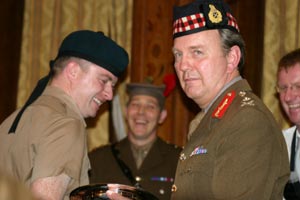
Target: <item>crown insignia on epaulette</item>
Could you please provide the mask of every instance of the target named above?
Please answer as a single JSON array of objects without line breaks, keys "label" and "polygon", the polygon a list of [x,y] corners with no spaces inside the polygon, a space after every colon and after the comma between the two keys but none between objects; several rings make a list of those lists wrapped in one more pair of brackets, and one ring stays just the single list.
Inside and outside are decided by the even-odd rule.
[{"label": "crown insignia on epaulette", "polygon": [[214,5],[210,4],[209,6],[210,10],[208,14],[209,18],[209,20],[213,23],[218,23],[222,22],[222,15],[220,11],[216,9],[216,7]]},{"label": "crown insignia on epaulette", "polygon": [[253,99],[249,97],[246,96],[246,92],[242,91],[239,93],[239,96],[243,97],[241,104],[241,107],[248,106],[254,106],[255,104]]}]

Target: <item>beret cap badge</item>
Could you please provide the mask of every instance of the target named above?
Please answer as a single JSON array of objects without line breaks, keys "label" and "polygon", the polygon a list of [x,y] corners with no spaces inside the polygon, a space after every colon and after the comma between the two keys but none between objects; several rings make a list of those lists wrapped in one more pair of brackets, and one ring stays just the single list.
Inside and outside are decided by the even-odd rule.
[{"label": "beret cap badge", "polygon": [[208,14],[209,20],[213,23],[220,23],[222,20],[222,15],[220,11],[216,9],[217,8],[213,5],[211,3],[209,6],[210,10]]}]

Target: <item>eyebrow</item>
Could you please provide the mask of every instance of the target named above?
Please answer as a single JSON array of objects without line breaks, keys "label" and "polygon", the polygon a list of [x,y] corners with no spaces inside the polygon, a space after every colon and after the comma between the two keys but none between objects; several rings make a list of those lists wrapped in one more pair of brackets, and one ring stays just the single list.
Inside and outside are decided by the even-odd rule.
[{"label": "eyebrow", "polygon": [[104,74],[102,73],[98,76],[101,78],[102,77],[106,78],[110,81],[111,81],[114,86],[117,82],[118,80],[117,76],[115,80],[114,81],[114,77],[113,77],[109,74]]},{"label": "eyebrow", "polygon": [[[204,46],[200,44],[198,45],[193,45],[188,47],[188,49],[192,50],[196,49],[203,48],[202,46]],[[180,51],[181,53],[181,50],[176,49],[178,48],[172,47],[172,52],[176,51]]]}]

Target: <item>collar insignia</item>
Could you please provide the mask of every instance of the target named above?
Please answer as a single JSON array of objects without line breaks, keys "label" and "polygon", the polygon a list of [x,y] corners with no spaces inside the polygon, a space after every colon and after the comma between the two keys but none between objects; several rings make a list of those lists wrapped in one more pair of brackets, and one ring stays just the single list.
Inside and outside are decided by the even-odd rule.
[{"label": "collar insignia", "polygon": [[185,154],[183,153],[180,154],[180,159],[179,157],[180,161],[184,161],[186,158]]},{"label": "collar insignia", "polygon": [[255,104],[253,99],[249,97],[246,96],[246,92],[242,91],[238,94],[242,97],[243,97],[243,99],[241,103],[241,107],[248,106],[254,106]]},{"label": "collar insignia", "polygon": [[235,91],[231,91],[233,92],[228,92],[226,95],[215,110],[214,111],[212,115],[215,118],[217,118],[221,119],[225,113],[229,106],[232,102],[236,95]]},{"label": "collar insignia", "polygon": [[208,14],[209,20],[213,23],[218,23],[222,22],[222,15],[220,11],[216,9],[216,7],[214,5],[210,4],[209,6],[210,10]]}]

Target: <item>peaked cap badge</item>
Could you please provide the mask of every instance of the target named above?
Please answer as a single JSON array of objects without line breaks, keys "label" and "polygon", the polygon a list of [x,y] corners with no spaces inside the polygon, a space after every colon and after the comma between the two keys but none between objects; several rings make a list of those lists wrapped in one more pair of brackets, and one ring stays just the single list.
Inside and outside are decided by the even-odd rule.
[{"label": "peaked cap badge", "polygon": [[213,23],[218,23],[222,22],[222,15],[220,11],[216,9],[216,7],[214,5],[210,4],[209,6],[210,10],[208,14],[209,20]]}]

